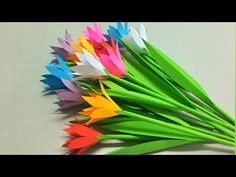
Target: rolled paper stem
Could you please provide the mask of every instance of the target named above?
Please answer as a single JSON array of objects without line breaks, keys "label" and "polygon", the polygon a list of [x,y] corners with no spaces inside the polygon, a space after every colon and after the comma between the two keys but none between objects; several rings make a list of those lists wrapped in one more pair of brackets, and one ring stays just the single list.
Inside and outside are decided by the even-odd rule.
[{"label": "rolled paper stem", "polygon": [[[209,112],[210,112],[215,115],[217,114],[217,117],[222,119],[220,120],[222,120],[226,121],[232,125],[236,124],[235,123],[235,119],[233,118],[219,107],[219,106],[211,104],[212,105],[205,103],[207,102],[205,102],[198,100],[197,99],[192,97],[187,94],[186,94],[190,100],[192,104],[194,103],[199,106],[203,109],[208,111]],[[186,90],[185,92],[187,92]]]},{"label": "rolled paper stem", "polygon": [[[143,94],[135,92],[126,92],[114,91],[113,90],[113,96],[120,97],[118,98],[123,98],[131,100],[138,102],[138,101],[143,104],[155,106],[159,107],[172,109],[183,110],[200,118],[205,121],[209,124],[215,127],[219,130],[231,136],[232,137],[234,137],[234,132],[233,132],[226,128],[224,128],[228,126],[229,125],[219,120],[209,116],[201,112],[199,112],[184,105],[177,102],[172,103],[172,104],[166,101],[161,101],[163,100],[159,99]],[[114,93],[118,93],[116,94],[114,94]]]},{"label": "rolled paper stem", "polygon": [[223,110],[217,105],[213,105],[215,106],[212,108],[216,108],[214,109],[226,118],[229,120],[227,121],[229,121],[235,125],[235,119],[233,118],[227,113]]},{"label": "rolled paper stem", "polygon": [[183,106],[182,107],[185,111],[190,113],[200,118],[202,118],[206,120],[210,125],[214,126],[221,131],[231,136],[232,137],[236,136],[235,135],[234,132],[226,128],[230,128],[232,127],[228,125],[221,121],[217,119],[215,119],[205,114],[192,109],[186,106],[181,105]]},{"label": "rolled paper stem", "polygon": [[223,121],[221,122],[226,122],[224,123],[229,125],[228,126],[226,126],[232,130],[234,130],[234,126],[228,122],[216,115],[206,109],[204,109],[204,108],[200,106],[195,103],[192,102],[193,105],[200,110],[205,113],[209,115],[210,116],[217,118],[217,119]]},{"label": "rolled paper stem", "polygon": [[[200,131],[204,133],[211,134],[209,135],[217,136],[217,137],[226,139],[230,141],[232,141],[234,140],[230,137],[228,137],[224,135],[214,132],[200,128],[189,125],[187,126],[183,125],[183,126],[188,127],[194,129],[198,131]],[[184,119],[186,120],[187,119],[191,120],[196,122],[194,123],[203,123],[199,125],[203,125],[202,124],[205,126],[208,126],[208,128],[212,126],[209,125],[196,120],[188,118]],[[185,117],[181,116],[182,119]]]},{"label": "rolled paper stem", "polygon": [[155,140],[159,138],[155,137],[141,136],[140,136],[125,134],[108,134],[104,135],[101,135],[97,137],[95,137],[99,140],[106,140],[110,139],[121,140],[143,140],[141,141],[146,140]]},{"label": "rolled paper stem", "polygon": [[[113,80],[125,85],[132,88],[137,91],[144,93],[159,99],[164,100],[170,103],[178,106],[182,108],[188,112],[194,115],[200,116],[200,118],[204,118],[204,120],[209,120],[208,123],[222,131],[231,136],[234,137],[234,133],[231,131],[221,126],[224,126],[231,129],[232,130],[234,130],[234,126],[233,126],[227,122],[226,122],[221,119],[215,119],[212,117],[207,116],[209,115],[204,116],[199,112],[184,105],[170,98],[160,95],[155,92],[153,92],[142,87],[120,78],[113,76],[109,74],[109,77]],[[215,115],[214,116],[215,118]]]},{"label": "rolled paper stem", "polygon": [[121,115],[127,115],[125,116],[136,118],[140,120],[148,121],[148,122],[163,126],[173,129],[179,130],[187,133],[191,133],[192,134],[200,137],[206,139],[214,141],[231,146],[234,146],[234,142],[229,141],[218,137],[207,134],[197,131],[196,130],[181,126],[168,123],[145,116],[131,112],[123,110],[118,110],[117,113]]},{"label": "rolled paper stem", "polygon": [[191,125],[191,123],[202,127],[205,128],[211,129],[215,129],[216,128],[212,126],[207,124],[202,121],[195,119],[182,116],[181,115],[181,119],[185,121],[190,123]]}]

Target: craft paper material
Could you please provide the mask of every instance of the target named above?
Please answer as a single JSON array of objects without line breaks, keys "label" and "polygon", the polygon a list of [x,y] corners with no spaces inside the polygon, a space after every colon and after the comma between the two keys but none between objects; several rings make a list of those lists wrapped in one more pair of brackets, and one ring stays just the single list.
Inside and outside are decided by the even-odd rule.
[{"label": "craft paper material", "polygon": [[235,119],[224,111],[220,106],[213,102],[201,85],[172,59],[165,54],[155,46],[148,39],[146,30],[143,23],[140,24],[139,30],[129,26],[128,23],[117,22],[116,26],[109,26],[107,30],[100,27],[97,23],[93,23],[93,26],[89,26],[74,40],[66,30],[64,38],[58,38],[59,46],[53,46],[51,53],[56,59],[47,64],[46,68],[50,74],[44,74],[41,82],[48,86],[44,90],[55,93],[58,99],[59,111],[63,111],[71,107],[77,108],[77,112],[69,122],[68,127],[63,130],[70,136],[63,145],[68,151],[66,154],[76,155],[85,154],[89,148],[93,147],[105,140],[113,139],[132,143],[132,145],[127,147],[123,147],[106,154],[115,155],[125,154],[130,155],[149,154],[175,147],[196,142],[213,142],[235,147]]}]

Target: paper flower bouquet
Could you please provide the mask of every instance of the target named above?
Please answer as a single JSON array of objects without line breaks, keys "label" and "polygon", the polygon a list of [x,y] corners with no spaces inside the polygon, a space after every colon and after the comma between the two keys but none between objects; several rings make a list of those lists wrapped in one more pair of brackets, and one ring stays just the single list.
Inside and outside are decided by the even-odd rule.
[{"label": "paper flower bouquet", "polygon": [[70,121],[64,131],[69,135],[69,139],[64,142],[63,147],[68,148],[67,154],[86,154],[86,150],[106,140],[118,140],[125,146],[107,153],[111,155],[131,155],[148,154],[165,150],[165,149],[196,142],[214,142],[223,144],[234,147],[235,143],[235,120],[212,101],[197,81],[196,81],[170,58],[148,41],[145,28],[142,23],[139,30],[129,27],[127,23],[117,23],[117,26],[109,26],[107,34],[103,34],[98,24],[94,23],[92,27],[88,26],[76,40],[72,39],[71,35],[66,32],[64,39],[58,38],[60,47],[52,47],[54,58],[46,67],[50,74],[45,74],[41,82],[47,85],[44,92],[52,92],[56,94],[58,98],[59,111],[74,107],[78,110],[75,118]]}]

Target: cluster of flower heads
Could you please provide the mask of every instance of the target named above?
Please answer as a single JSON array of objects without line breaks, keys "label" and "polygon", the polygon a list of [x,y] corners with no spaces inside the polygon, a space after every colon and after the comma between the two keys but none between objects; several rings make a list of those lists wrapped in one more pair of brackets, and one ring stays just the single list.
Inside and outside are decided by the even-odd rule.
[{"label": "cluster of flower heads", "polygon": [[[158,150],[169,148],[179,145],[201,140],[209,140],[232,146],[236,144],[232,138],[234,133],[232,130],[235,124],[235,120],[213,103],[198,83],[191,78],[187,73],[170,59],[148,42],[144,26],[141,23],[139,31],[129,26],[127,22],[123,24],[119,22],[116,26],[108,26],[107,34],[103,34],[101,28],[95,23],[91,26],[86,27],[75,41],[66,30],[64,38],[58,38],[59,46],[51,46],[52,50],[53,60],[45,66],[49,73],[42,76],[45,78],[40,81],[49,86],[43,92],[55,93],[59,100],[57,103],[60,111],[83,104],[84,105],[75,108],[83,108],[78,114],[88,118],[82,119],[80,118],[70,122],[65,130],[71,137],[62,146],[69,149],[68,154],[84,154],[86,150],[103,140],[112,139],[128,141],[139,140],[148,140],[143,143],[138,143],[133,146],[120,149],[108,154],[121,154],[126,153],[130,154],[145,153],[153,151],[154,144]],[[102,127],[111,131],[101,133],[90,126],[95,122]],[[184,112],[196,118],[187,120],[181,116]],[[104,88],[103,82],[109,87],[109,92]],[[186,95],[185,91],[191,94],[190,100]],[[157,141],[155,137],[162,137],[163,139]],[[115,103],[110,96],[116,97]],[[195,101],[194,97],[204,102]],[[173,112],[182,113],[174,116]],[[161,119],[156,119],[155,114]],[[120,116],[116,118],[110,117]],[[112,119],[104,120],[108,118]]]},{"label": "cluster of flower heads", "polygon": [[134,40],[139,47],[144,48],[142,38],[147,40],[145,29],[142,23],[140,27],[140,32],[138,32],[132,27],[128,28],[128,23],[121,24],[123,23],[117,22],[117,28],[109,25],[108,34],[103,34],[100,27],[95,22],[92,27],[89,26],[83,30],[83,35],[79,35],[78,40],[74,41],[69,33],[66,31],[64,39],[58,37],[59,47],[52,46],[53,51],[52,54],[57,58],[50,63],[46,65],[47,70],[52,74],[43,75],[44,79],[41,81],[50,87],[46,91],[51,90],[55,91],[60,99],[58,104],[61,106],[60,110],[81,104],[84,100],[80,97],[83,95],[83,91],[78,84],[73,83],[74,78],[79,79],[89,78],[92,79],[96,79],[106,75],[105,70],[118,77],[121,77],[126,74],[125,66],[120,53],[120,48],[122,48],[121,39],[124,37],[129,37]]},{"label": "cluster of flower heads", "polygon": [[[102,134],[86,127],[95,122],[110,117],[118,115],[115,111],[120,109],[118,105],[110,98],[102,84],[101,79],[102,76],[106,76],[106,71],[113,75],[121,78],[122,77],[127,74],[125,66],[120,53],[120,49],[123,47],[121,40],[123,37],[127,37],[131,39],[141,48],[145,48],[145,46],[142,39],[147,40],[146,33],[144,26],[141,24],[139,32],[132,27],[128,28],[128,23],[121,24],[123,23],[118,22],[116,27],[110,25],[107,31],[108,34],[104,34],[99,26],[94,22],[93,27],[89,26],[81,32],[84,34],[79,35],[76,41],[73,40],[70,34],[66,31],[64,39],[58,37],[59,47],[51,46],[53,50],[52,54],[56,58],[46,65],[46,69],[51,73],[43,75],[44,79],[40,81],[49,86],[44,91],[52,91],[56,93],[59,99],[58,104],[60,106],[59,110],[63,110],[86,102],[92,106],[84,109],[78,114],[85,115],[91,119],[83,125],[68,125],[71,127],[65,130],[66,132],[75,137],[65,143],[63,146],[72,149],[68,154],[80,154],[89,147],[97,142],[95,136]],[[75,80],[86,79],[94,80],[99,79],[100,86],[104,96],[103,96],[96,92],[94,93],[86,93],[82,88]]]}]

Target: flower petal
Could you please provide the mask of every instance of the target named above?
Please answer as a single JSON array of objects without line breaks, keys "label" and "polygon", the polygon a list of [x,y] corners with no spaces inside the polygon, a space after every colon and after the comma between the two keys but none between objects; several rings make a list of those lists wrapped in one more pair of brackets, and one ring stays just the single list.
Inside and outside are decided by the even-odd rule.
[{"label": "flower petal", "polygon": [[90,116],[91,113],[97,109],[98,108],[92,107],[84,109],[82,109],[84,110],[78,113],[85,116]]},{"label": "flower petal", "polygon": [[98,95],[94,96],[96,97],[84,96],[81,97],[87,102],[94,107],[98,108],[102,108],[101,107],[113,110],[113,108],[111,104],[107,99],[102,96]]},{"label": "flower petal", "polygon": [[76,93],[82,93],[82,89],[80,88],[75,84],[70,81],[63,79],[61,79],[64,85],[70,90]]},{"label": "flower petal", "polygon": [[141,23],[140,26],[140,37],[147,41],[148,40],[147,37],[146,31],[145,27],[143,23]]},{"label": "flower petal", "polygon": [[83,46],[88,52],[89,50],[89,54],[90,52],[93,56],[94,55],[94,51],[93,47],[86,39],[82,34],[80,37],[79,35],[79,39]]},{"label": "flower petal", "polygon": [[93,137],[78,137],[80,138],[75,138],[70,140],[66,142],[63,146],[64,147],[72,149],[77,149],[86,147],[97,142],[99,140],[95,140],[97,139]]},{"label": "flower petal", "polygon": [[91,137],[95,139],[96,139],[96,136],[102,135],[101,133],[93,129],[80,124],[71,124],[69,125],[72,130],[73,128],[74,134],[75,132],[78,136]]},{"label": "flower petal", "polygon": [[120,57],[119,59],[116,53],[115,55],[115,53],[111,47],[109,47],[111,46],[107,47],[107,49],[110,59],[115,66],[119,68],[119,70],[124,72],[124,66],[123,61]]},{"label": "flower petal", "polygon": [[89,63],[89,64],[95,68],[103,75],[105,75],[104,68],[104,67],[101,62],[91,55],[87,50],[83,49],[82,48],[84,55]]},{"label": "flower petal", "polygon": [[101,120],[102,119],[113,117],[118,115],[115,111],[103,108],[99,108],[95,110],[95,112],[94,110],[90,116],[90,118],[95,119]]},{"label": "flower petal", "polygon": [[67,52],[71,53],[75,52],[74,48],[71,47],[68,42],[60,38],[58,38],[58,41],[60,44],[62,48],[63,46],[63,50],[64,48]]},{"label": "flower petal", "polygon": [[143,48],[147,48],[146,47],[142,39],[139,34],[135,29],[131,27],[130,30],[131,37],[132,37],[134,41],[139,47],[143,49]]},{"label": "flower petal", "polygon": [[82,97],[80,96],[82,95],[75,92],[72,92],[64,89],[62,90],[57,90],[56,92],[59,98],[65,100],[70,101],[81,102],[82,104],[83,100]]},{"label": "flower petal", "polygon": [[111,61],[109,56],[107,55],[101,54],[99,55],[100,59],[100,60],[103,65],[109,72],[118,77],[119,77],[124,73],[120,70],[118,70],[120,69],[116,67],[112,61]]},{"label": "flower petal", "polygon": [[67,31],[67,29],[65,33],[65,37],[66,41],[70,44],[73,43],[73,40],[71,36]]}]

